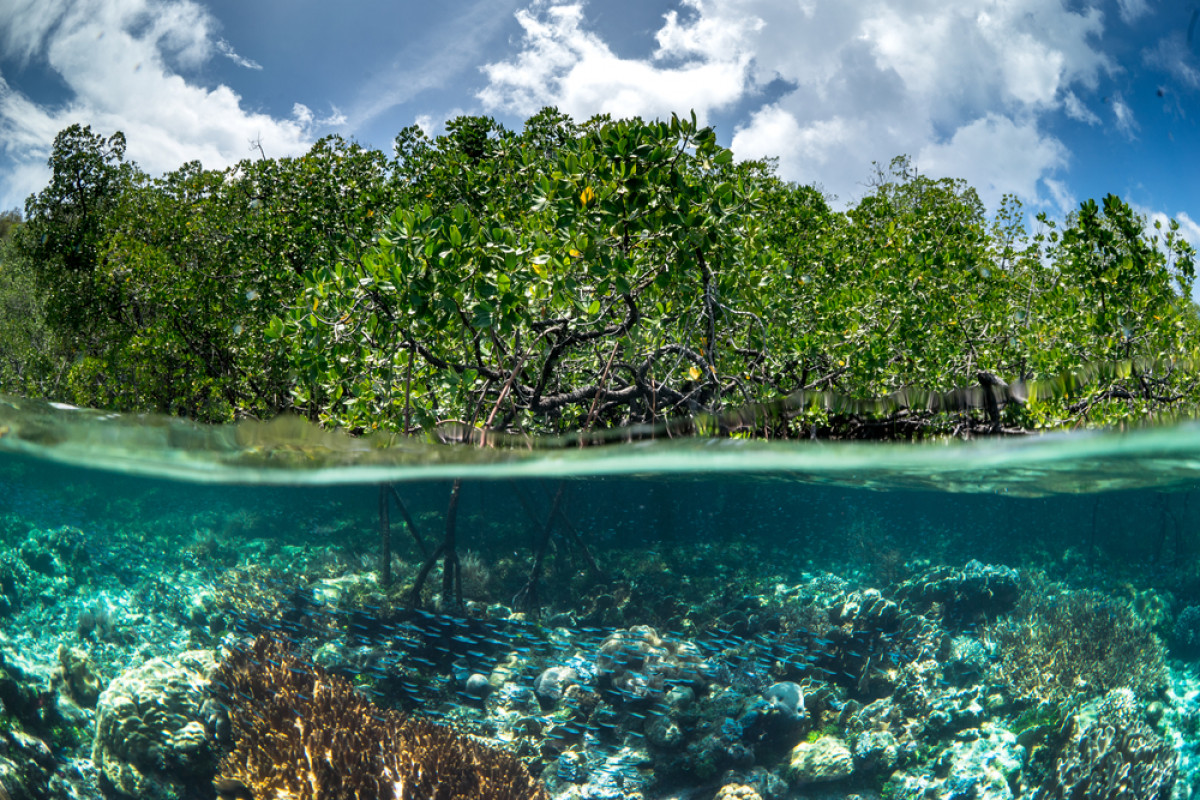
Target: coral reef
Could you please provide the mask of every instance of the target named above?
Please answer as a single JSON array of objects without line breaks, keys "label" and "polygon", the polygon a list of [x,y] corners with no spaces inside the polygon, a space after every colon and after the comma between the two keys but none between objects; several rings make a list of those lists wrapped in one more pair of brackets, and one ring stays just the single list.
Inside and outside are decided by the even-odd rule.
[{"label": "coral reef", "polygon": [[1114,690],[1085,707],[1069,718],[1064,727],[1065,742],[1058,756],[1053,773],[1042,787],[1038,796],[1047,800],[1119,800],[1166,800],[1171,797],[1176,778],[1178,756],[1171,744],[1153,730],[1142,718],[1133,693],[1128,690]]},{"label": "coral reef", "polygon": [[988,627],[984,636],[997,644],[999,658],[993,676],[1008,686],[1015,696],[1032,702],[1061,701],[1076,693],[1092,695],[1127,686],[1142,694],[1151,694],[1163,685],[1166,677],[1163,644],[1126,602],[1091,591],[1029,592],[1014,619],[1003,620]]},{"label": "coral reef", "polygon": [[56,651],[59,667],[52,678],[51,686],[76,704],[86,708],[94,708],[102,690],[102,679],[97,672],[86,652],[77,648],[70,648],[60,644]]},{"label": "coral reef", "polygon": [[96,733],[92,753],[94,763],[110,786],[123,794],[147,800],[176,798],[187,787],[208,780],[216,766],[216,754],[212,746],[215,732],[220,726],[220,713],[208,694],[209,680],[216,667],[215,655],[210,651],[191,651],[179,655],[175,663],[154,659],[117,677],[100,695],[96,711]]},{"label": "coral reef", "polygon": [[993,619],[1011,610],[1017,602],[1020,589],[1020,579],[1017,571],[1009,567],[983,564],[972,560],[961,569],[947,566],[936,567],[906,581],[897,588],[896,595],[911,611],[923,614],[934,612],[949,630],[956,631],[982,620]]},{"label": "coral reef", "polygon": [[1200,658],[1200,606],[1192,605],[1184,608],[1177,616],[1173,627],[1171,641],[1172,652],[1180,658],[1191,659]]},{"label": "coral reef", "polygon": [[486,747],[443,726],[376,707],[360,696],[345,681],[295,657],[279,640],[261,636],[249,649],[233,651],[221,665],[215,682],[229,708],[234,747],[219,764],[222,779],[242,783],[258,798],[287,796],[302,800],[389,800],[415,797],[508,800],[537,800],[546,794],[516,758],[504,752]]},{"label": "coral reef", "polygon": [[34,570],[44,575],[53,577],[66,576],[75,584],[82,579],[89,565],[90,559],[86,546],[86,536],[80,529],[68,526],[44,531],[32,530],[18,548],[19,557]]},{"label": "coral reef", "polygon": [[[786,536],[770,544],[717,523],[682,534],[687,504],[675,507],[675,538],[646,548],[632,536],[648,520],[645,509],[628,509],[627,528],[596,528],[602,577],[562,547],[548,550],[540,610],[499,604],[526,580],[525,528],[495,518],[496,504],[481,502],[460,557],[466,603],[408,607],[407,589],[422,560],[414,553],[394,554],[397,580],[391,590],[378,585],[372,525],[350,514],[334,526],[347,541],[338,545],[283,511],[272,539],[257,538],[251,529],[220,532],[225,512],[205,512],[215,534],[189,539],[197,526],[176,513],[164,539],[143,525],[9,526],[0,555],[0,647],[23,671],[0,665],[0,782],[13,800],[98,800],[106,796],[224,800],[447,798],[769,800],[1060,800],[1107,798],[1193,800],[1200,796],[1200,669],[1173,659],[1167,689],[1158,691],[1164,661],[1155,634],[1170,637],[1174,657],[1200,654],[1200,592],[1178,584],[1165,591],[1085,554],[1042,559],[1020,572],[969,557],[1007,558],[1002,545],[889,552],[872,564],[836,561],[840,538],[811,535],[803,548]],[[899,545],[920,531],[958,524],[950,518],[907,529],[875,509],[877,521],[852,553]],[[1078,579],[1085,590],[1047,584],[1038,570]],[[219,647],[230,653],[223,666],[190,650]],[[582,531],[594,521],[571,510]]]},{"label": "coral reef", "polygon": [[668,682],[704,684],[700,650],[691,642],[663,639],[651,626],[635,626],[631,628],[616,630],[601,643],[596,661],[601,687],[612,689],[627,701],[646,700],[661,700],[668,689]]},{"label": "coral reef", "polygon": [[54,721],[54,708],[47,702],[48,696],[32,677],[8,661],[0,650],[0,788],[7,788],[6,796],[12,800],[31,800],[47,796],[48,782],[56,765],[49,746],[39,735],[48,730]]}]

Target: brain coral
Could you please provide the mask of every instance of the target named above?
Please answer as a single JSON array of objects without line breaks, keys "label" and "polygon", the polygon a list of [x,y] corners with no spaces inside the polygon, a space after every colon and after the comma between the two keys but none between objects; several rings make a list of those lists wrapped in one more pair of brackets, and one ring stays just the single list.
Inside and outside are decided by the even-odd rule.
[{"label": "brain coral", "polygon": [[179,797],[186,787],[200,780],[207,782],[216,766],[216,754],[211,750],[209,730],[214,723],[214,706],[208,694],[209,677],[217,665],[212,651],[190,651],[182,654],[174,664],[160,659],[153,659],[120,675],[100,694],[96,714],[96,735],[93,746],[93,760],[103,776],[115,789],[127,795],[152,800]]}]

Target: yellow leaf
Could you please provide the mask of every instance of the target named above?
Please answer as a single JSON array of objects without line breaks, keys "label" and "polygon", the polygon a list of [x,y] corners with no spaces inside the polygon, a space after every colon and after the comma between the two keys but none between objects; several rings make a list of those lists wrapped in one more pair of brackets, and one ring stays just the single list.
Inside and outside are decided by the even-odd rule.
[{"label": "yellow leaf", "polygon": [[592,187],[585,187],[580,196],[580,203],[585,206],[595,199],[595,193]]},{"label": "yellow leaf", "polygon": [[697,367],[693,366],[688,369],[688,375],[691,380],[697,380],[702,376],[700,371]]},{"label": "yellow leaf", "polygon": [[318,308],[318,298],[314,297],[313,302],[313,311],[316,312]]},{"label": "yellow leaf", "polygon": [[581,252],[573,248],[569,250],[570,256],[576,258],[581,257]]}]

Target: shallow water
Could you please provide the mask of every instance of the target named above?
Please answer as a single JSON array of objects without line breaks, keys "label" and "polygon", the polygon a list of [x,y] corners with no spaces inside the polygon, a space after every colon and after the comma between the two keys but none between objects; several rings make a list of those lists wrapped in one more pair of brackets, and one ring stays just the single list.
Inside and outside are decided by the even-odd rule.
[{"label": "shallow water", "polygon": [[[1200,708],[1186,608],[1200,606],[1199,428],[1186,426],[1121,434],[1057,435],[1014,440],[900,446],[693,440],[640,442],[599,448],[385,446],[317,431],[297,422],[213,429],[173,421],[106,415],[10,399],[0,411],[0,654],[43,699],[37,713],[6,707],[13,727],[49,741],[56,764],[22,768],[22,747],[0,748],[0,777],[11,796],[114,795],[213,797],[213,777],[251,781],[223,759],[235,743],[203,719],[208,756],[149,764],[100,754],[116,698],[154,657],[181,671],[184,651],[242,652],[256,635],[287,636],[298,659],[349,680],[379,708],[425,715],[516,754],[555,798],[744,796],[726,787],[748,787],[760,797],[1053,796],[1055,765],[1072,759],[1083,711],[1129,686],[1137,720],[1175,754],[1172,781],[1146,782],[1142,796],[1191,796]],[[1038,598],[1071,596],[1097,601],[1111,621],[1128,612],[1170,668],[1159,680],[1081,674],[1072,687],[1028,687],[1003,672],[1015,663],[997,624],[1052,624]],[[443,561],[434,561],[418,603],[409,594],[426,556],[453,530],[463,586],[443,588]],[[799,750],[827,739],[846,750],[845,772],[806,777]],[[79,698],[61,647],[79,652],[105,695]],[[550,668],[576,670],[574,701],[534,693]],[[634,626],[651,626],[659,646],[637,638],[637,655],[604,660]],[[388,508],[392,586],[381,586],[381,490]],[[1056,723],[1041,739],[1017,742],[1037,709]],[[781,712],[781,683],[801,687],[800,712]],[[197,668],[195,680],[229,707],[213,676]],[[928,680],[924,705],[907,700],[917,679]],[[866,721],[873,702],[887,704],[887,720]],[[919,587],[949,580],[952,590],[936,597]],[[488,690],[467,689],[472,674],[491,679]],[[891,757],[869,749],[890,736]],[[685,690],[695,696],[682,708],[670,698]],[[996,779],[995,761],[1016,764]],[[156,731],[171,742],[181,727]]]}]

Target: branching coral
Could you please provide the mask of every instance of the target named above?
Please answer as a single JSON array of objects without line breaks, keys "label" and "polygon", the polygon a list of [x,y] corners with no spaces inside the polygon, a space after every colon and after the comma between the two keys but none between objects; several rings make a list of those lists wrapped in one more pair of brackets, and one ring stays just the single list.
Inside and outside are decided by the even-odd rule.
[{"label": "branching coral", "polygon": [[1033,701],[1060,701],[1077,692],[1093,694],[1123,687],[1142,693],[1154,692],[1165,680],[1164,649],[1157,637],[1126,602],[1107,597],[1095,592],[1081,591],[1028,595],[1015,617],[989,626],[987,634],[998,646],[997,678],[1009,685],[1016,696]]},{"label": "branching coral", "polygon": [[547,795],[516,757],[481,745],[445,727],[378,708],[354,692],[345,681],[293,656],[281,642],[261,636],[250,649],[231,654],[220,667],[216,683],[229,707],[234,748],[221,762],[222,779],[246,785],[256,798],[288,797],[303,800],[400,800],[409,798],[501,800],[539,800]]},{"label": "branching coral", "polygon": [[1178,756],[1171,744],[1153,731],[1140,717],[1132,694],[1127,690],[1117,690],[1109,693],[1070,718],[1064,728],[1066,740],[1056,762],[1054,773],[1047,779],[1038,796],[1047,800],[1074,800],[1081,797],[1090,800],[1165,800],[1171,797],[1177,770]]}]

